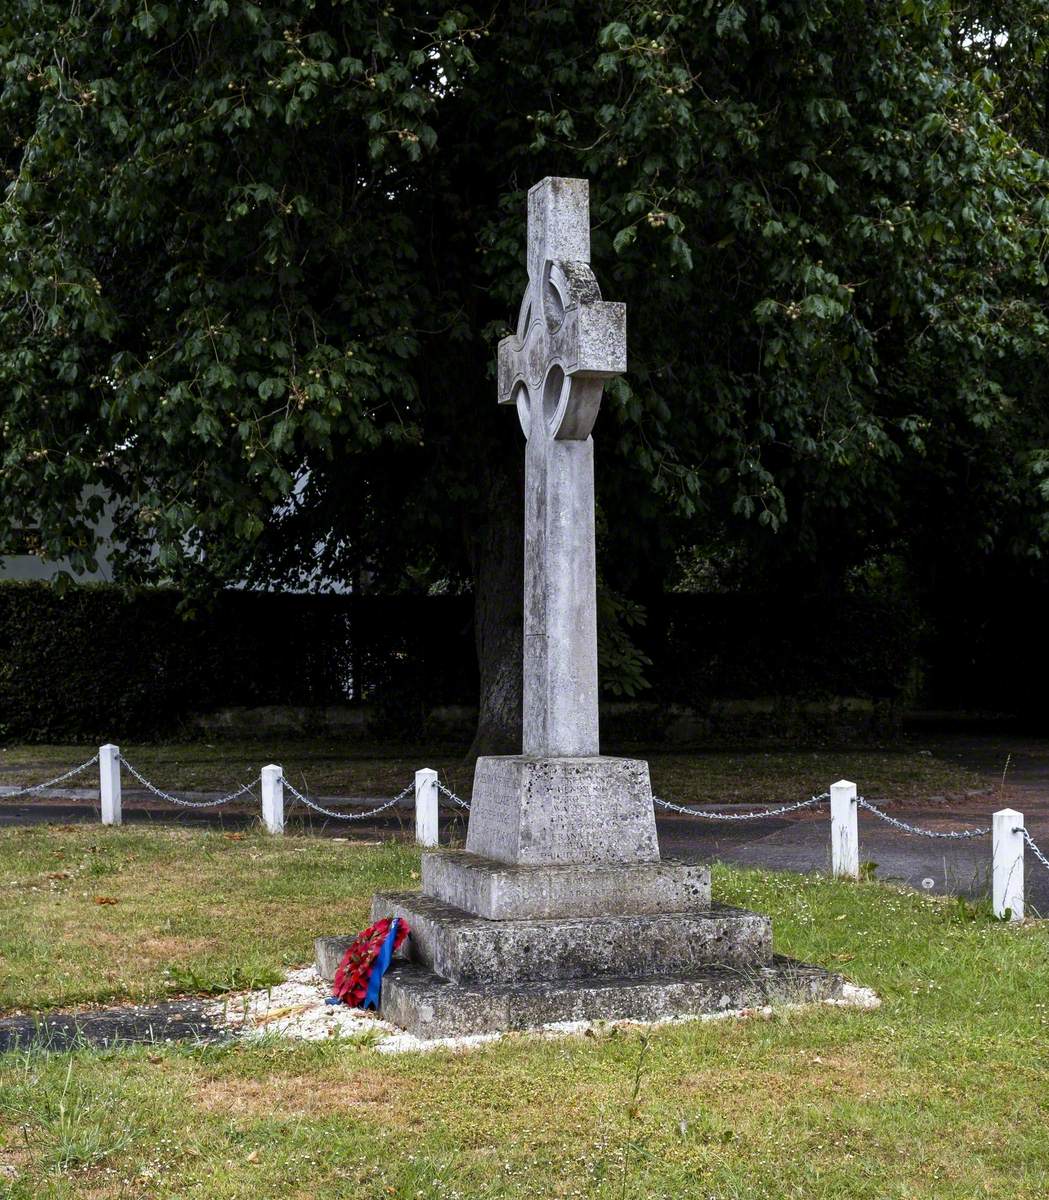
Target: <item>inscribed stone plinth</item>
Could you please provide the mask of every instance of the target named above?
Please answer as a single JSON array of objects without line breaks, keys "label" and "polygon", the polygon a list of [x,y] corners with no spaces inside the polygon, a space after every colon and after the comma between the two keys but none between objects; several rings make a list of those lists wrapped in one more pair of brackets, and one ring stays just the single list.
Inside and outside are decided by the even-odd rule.
[{"label": "inscribed stone plinth", "polygon": [[481,757],[477,763],[466,847],[469,852],[506,863],[634,863],[660,860],[647,762],[607,757],[530,758],[523,756]]}]

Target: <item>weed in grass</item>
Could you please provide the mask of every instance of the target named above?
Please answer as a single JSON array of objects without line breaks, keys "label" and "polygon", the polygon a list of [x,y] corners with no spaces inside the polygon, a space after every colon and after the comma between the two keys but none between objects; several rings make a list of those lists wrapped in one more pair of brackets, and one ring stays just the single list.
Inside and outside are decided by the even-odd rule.
[{"label": "weed in grass", "polygon": [[437,1158],[410,1155],[400,1173],[400,1188],[387,1187],[387,1192],[392,1195],[403,1195],[428,1200],[456,1200],[465,1199],[465,1194],[454,1187],[455,1169],[455,1157],[447,1154]]},{"label": "weed in grass", "polygon": [[23,1135],[28,1146],[36,1136],[40,1142],[40,1161],[46,1168],[63,1172],[89,1167],[125,1151],[135,1140],[137,1129],[135,1117],[117,1089],[94,1090],[75,1075],[77,1057],[64,1055],[65,1072],[57,1077],[46,1070],[52,1059],[52,1055],[24,1052],[18,1056],[21,1066],[20,1094]]},{"label": "weed in grass", "polygon": [[274,986],[283,981],[285,973],[259,958],[231,962],[210,958],[181,965],[172,963],[164,972],[171,985],[179,991],[200,995],[219,995],[224,993],[253,991]]},{"label": "weed in grass", "polygon": [[[645,1061],[651,1045],[649,1037],[643,1033],[639,1039],[639,1050],[634,1073],[633,1084],[630,1099],[626,1109],[627,1132],[621,1151],[622,1166],[620,1181],[620,1200],[625,1200],[627,1193],[628,1172],[634,1161],[645,1153],[645,1145],[641,1131],[643,1127],[640,1120],[641,1110],[641,1092],[645,1069]],[[631,1135],[631,1128],[636,1128],[637,1132]]]},{"label": "weed in grass", "polygon": [[87,865],[83,873],[87,876],[93,878],[99,878],[118,874],[121,866],[109,859],[93,858]]},{"label": "weed in grass", "polygon": [[378,1027],[373,1027],[348,1035],[342,1035],[335,1039],[345,1046],[353,1047],[358,1050],[371,1050],[376,1048],[384,1039],[386,1035],[384,1030]]},{"label": "weed in grass", "polygon": [[961,896],[953,896],[947,910],[951,921],[958,924],[993,921],[1000,920],[994,915],[992,900],[987,895],[974,901]]}]

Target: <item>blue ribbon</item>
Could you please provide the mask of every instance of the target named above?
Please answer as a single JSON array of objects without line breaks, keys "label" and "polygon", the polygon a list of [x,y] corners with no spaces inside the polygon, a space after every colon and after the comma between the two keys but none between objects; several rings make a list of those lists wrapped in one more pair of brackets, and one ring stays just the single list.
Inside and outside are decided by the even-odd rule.
[{"label": "blue ribbon", "polygon": [[371,972],[367,991],[361,1006],[362,1009],[378,1009],[381,993],[382,979],[390,964],[394,950],[394,944],[400,918],[395,918],[392,922],[389,932],[383,943]]}]

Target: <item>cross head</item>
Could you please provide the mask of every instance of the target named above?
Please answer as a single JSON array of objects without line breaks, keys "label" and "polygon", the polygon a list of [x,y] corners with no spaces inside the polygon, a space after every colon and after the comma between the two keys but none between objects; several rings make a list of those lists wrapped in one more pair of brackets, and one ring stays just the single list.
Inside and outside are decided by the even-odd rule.
[{"label": "cross head", "polygon": [[516,333],[500,341],[498,355],[498,403],[515,405],[526,439],[537,433],[558,440],[584,440],[589,437],[600,405],[604,381],[626,371],[626,305],[602,300],[600,290],[590,266],[589,190],[587,180],[547,177],[528,192],[528,284],[520,309]]}]

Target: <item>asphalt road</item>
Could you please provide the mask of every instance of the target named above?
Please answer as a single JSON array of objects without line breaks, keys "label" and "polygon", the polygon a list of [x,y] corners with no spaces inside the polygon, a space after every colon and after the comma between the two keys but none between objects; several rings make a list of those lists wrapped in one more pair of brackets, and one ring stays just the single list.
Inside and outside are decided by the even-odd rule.
[{"label": "asphalt road", "polygon": [[[830,870],[830,823],[825,812],[812,818],[764,820],[695,830],[689,817],[659,822],[662,855],[700,862],[722,861],[749,867],[805,872]],[[859,819],[860,863],[873,863],[876,878],[935,893],[961,895],[975,900],[990,893],[991,839],[943,840],[903,834],[862,811]],[[1026,904],[1028,915],[1049,915],[1049,873],[1028,852],[1025,856],[1026,876]],[[892,813],[916,825],[941,830],[973,827],[940,809],[932,814],[908,808],[905,812],[893,808]],[[1042,820],[1038,829],[1027,817],[1025,822],[1040,845],[1049,845],[1049,822]],[[989,825],[989,812],[979,814],[978,825]]]}]

